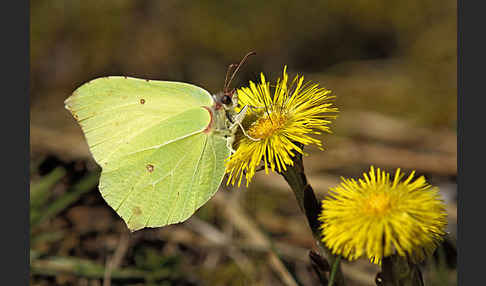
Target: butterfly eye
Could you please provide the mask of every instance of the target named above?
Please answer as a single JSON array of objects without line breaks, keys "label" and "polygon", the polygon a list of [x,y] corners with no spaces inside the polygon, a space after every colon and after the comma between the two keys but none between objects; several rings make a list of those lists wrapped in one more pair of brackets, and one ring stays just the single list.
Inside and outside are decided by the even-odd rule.
[{"label": "butterfly eye", "polygon": [[226,105],[230,105],[228,104],[232,103],[232,100],[230,96],[226,95],[224,95],[221,100],[222,103]]}]

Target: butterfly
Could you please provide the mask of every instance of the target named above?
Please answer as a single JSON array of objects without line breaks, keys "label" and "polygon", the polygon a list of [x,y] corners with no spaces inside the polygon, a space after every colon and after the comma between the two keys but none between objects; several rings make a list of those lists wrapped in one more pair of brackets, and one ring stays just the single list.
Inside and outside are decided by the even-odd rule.
[{"label": "butterfly", "polygon": [[101,77],[88,82],[79,87],[65,101],[65,106],[80,125],[92,155],[102,169],[99,185],[99,189],[103,198],[125,222],[132,232],[147,227],[160,227],[184,221],[190,217],[216,193],[223,179],[225,172],[225,161],[234,151],[232,147],[236,131],[246,113],[246,106],[237,112],[234,108],[238,107],[237,94],[228,87],[241,66],[253,52],[249,52],[238,65],[230,65],[226,75],[223,91],[213,95],[204,89],[191,84],[180,82],[149,80],[120,76]]}]

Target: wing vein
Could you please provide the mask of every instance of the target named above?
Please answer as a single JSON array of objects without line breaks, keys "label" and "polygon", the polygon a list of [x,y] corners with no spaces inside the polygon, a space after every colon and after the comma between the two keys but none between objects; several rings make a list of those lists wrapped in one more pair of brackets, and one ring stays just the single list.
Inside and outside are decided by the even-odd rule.
[{"label": "wing vein", "polygon": [[[217,162],[217,157],[216,152],[214,146],[214,139],[210,142],[212,143],[211,145],[213,153],[214,158],[214,162],[216,162]],[[213,166],[213,176],[216,173],[216,164],[214,163]],[[213,177],[213,181],[214,180],[214,176],[211,177]],[[219,185],[218,186],[219,188]]]},{"label": "wing vein", "polygon": [[[163,144],[156,145],[144,148],[131,153],[126,154],[124,157],[130,155],[136,154],[140,152],[146,151],[163,147],[167,145],[178,141],[197,134],[201,132],[203,130],[198,130],[193,132],[179,137],[168,141],[163,143]],[[123,158],[122,156],[121,158]]]},{"label": "wing vein", "polygon": [[[190,189],[188,190],[189,192],[192,191],[194,183],[194,178],[198,170],[203,157],[204,153],[206,149],[208,136],[205,136],[205,139],[203,147],[201,153],[195,166],[191,181]],[[197,191],[194,195],[195,205],[196,207],[198,198],[197,199],[198,194]],[[184,202],[183,210],[185,210],[186,202]],[[195,208],[194,207],[194,211],[193,214],[195,212]]]},{"label": "wing vein", "polygon": [[[169,213],[168,218],[166,224],[168,224],[168,223],[172,217],[174,208],[175,208],[180,197],[179,193],[177,196],[177,198],[174,204],[172,204],[171,211]],[[178,162],[174,168],[172,169],[171,173],[171,177],[173,177],[173,171],[177,169],[179,164],[185,159],[188,153],[186,153]]]},{"label": "wing vein", "polygon": [[[183,112],[180,112],[173,116],[168,118],[166,118],[160,121],[156,122],[156,124],[149,125],[148,127],[142,128],[141,127],[140,131],[133,134],[127,139],[127,143],[134,139],[136,137],[150,128],[165,121],[166,120],[175,116],[182,113]],[[111,156],[121,148],[122,144],[121,144],[113,148],[113,149],[100,164],[100,165],[105,163],[109,160]],[[184,112],[187,111],[186,109]],[[197,131],[200,132],[200,130]]]},{"label": "wing vein", "polygon": [[117,213],[119,209],[122,205],[123,205],[130,195],[143,180],[148,174],[149,173],[145,173],[143,176],[139,177],[135,184],[134,184],[132,188],[127,194],[124,198],[119,204],[115,210]]},{"label": "wing vein", "polygon": [[[136,151],[137,152],[130,153],[119,158],[120,160],[124,158],[129,155],[133,155],[137,153],[153,149],[156,149],[164,147],[172,143],[175,143],[181,140],[185,139],[189,137],[197,134],[201,132],[202,131],[198,131],[187,135],[182,136],[176,139],[170,140],[171,141],[166,143],[168,144],[163,144],[159,146],[156,148],[145,149]],[[116,171],[125,166],[126,165],[121,165],[115,169],[107,171],[104,172],[106,173],[110,173]]]}]

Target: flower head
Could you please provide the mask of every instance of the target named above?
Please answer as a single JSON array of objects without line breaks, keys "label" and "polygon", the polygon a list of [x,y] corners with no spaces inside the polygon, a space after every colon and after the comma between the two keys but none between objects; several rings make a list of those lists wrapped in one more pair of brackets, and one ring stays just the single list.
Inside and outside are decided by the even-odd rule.
[{"label": "flower head", "polygon": [[316,84],[302,82],[304,78],[297,75],[289,85],[285,66],[282,80],[278,79],[272,95],[270,88],[270,83],[266,81],[264,75],[261,73],[261,83],[256,84],[250,81],[250,86],[239,89],[237,93],[240,106],[248,106],[248,110],[242,124],[246,134],[238,129],[234,146],[236,151],[228,160],[226,166],[226,171],[229,175],[228,183],[240,185],[244,174],[248,185],[255,173],[256,169],[263,159],[266,174],[269,170],[268,165],[272,171],[276,169],[280,172],[293,164],[291,157],[297,152],[303,154],[302,148],[298,146],[299,143],[303,145],[315,144],[322,150],[322,144],[320,140],[311,136],[331,131],[328,125],[337,116],[328,114],[338,112],[337,108],[333,107],[332,99],[335,97],[329,95],[331,91],[320,87]]},{"label": "flower head", "polygon": [[364,179],[355,180],[342,178],[341,184],[331,189],[330,195],[322,201],[322,212],[318,220],[323,221],[322,228],[323,242],[335,254],[341,255],[351,261],[365,255],[373,263],[380,263],[382,258],[396,253],[401,256],[407,256],[412,262],[419,262],[432,253],[445,234],[444,230],[447,223],[445,207],[439,196],[438,189],[428,184],[423,176],[413,181],[414,171],[409,175],[407,179],[400,181],[406,175],[397,170],[394,178],[390,181],[390,175],[379,169],[375,170],[371,166],[369,174],[364,173]]}]

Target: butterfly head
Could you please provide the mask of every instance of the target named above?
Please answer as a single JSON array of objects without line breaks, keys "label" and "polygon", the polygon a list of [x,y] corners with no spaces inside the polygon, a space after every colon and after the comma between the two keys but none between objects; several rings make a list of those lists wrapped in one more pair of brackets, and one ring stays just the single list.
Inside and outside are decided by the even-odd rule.
[{"label": "butterfly head", "polygon": [[229,105],[233,103],[232,96],[233,98],[234,89],[233,92],[229,93],[224,93],[222,97],[221,98],[221,103],[225,105]]},{"label": "butterfly head", "polygon": [[227,110],[234,108],[238,105],[237,95],[235,89],[230,89],[230,84],[240,68],[245,62],[249,56],[257,54],[253,51],[246,54],[239,64],[231,64],[228,68],[223,89],[223,91],[213,95],[214,100],[216,104],[216,108],[219,109],[222,107]]},{"label": "butterfly head", "polygon": [[228,110],[236,107],[238,103],[237,99],[236,90],[234,89],[230,91],[225,91],[216,93],[213,97],[215,104],[216,109],[225,108],[223,109]]}]

